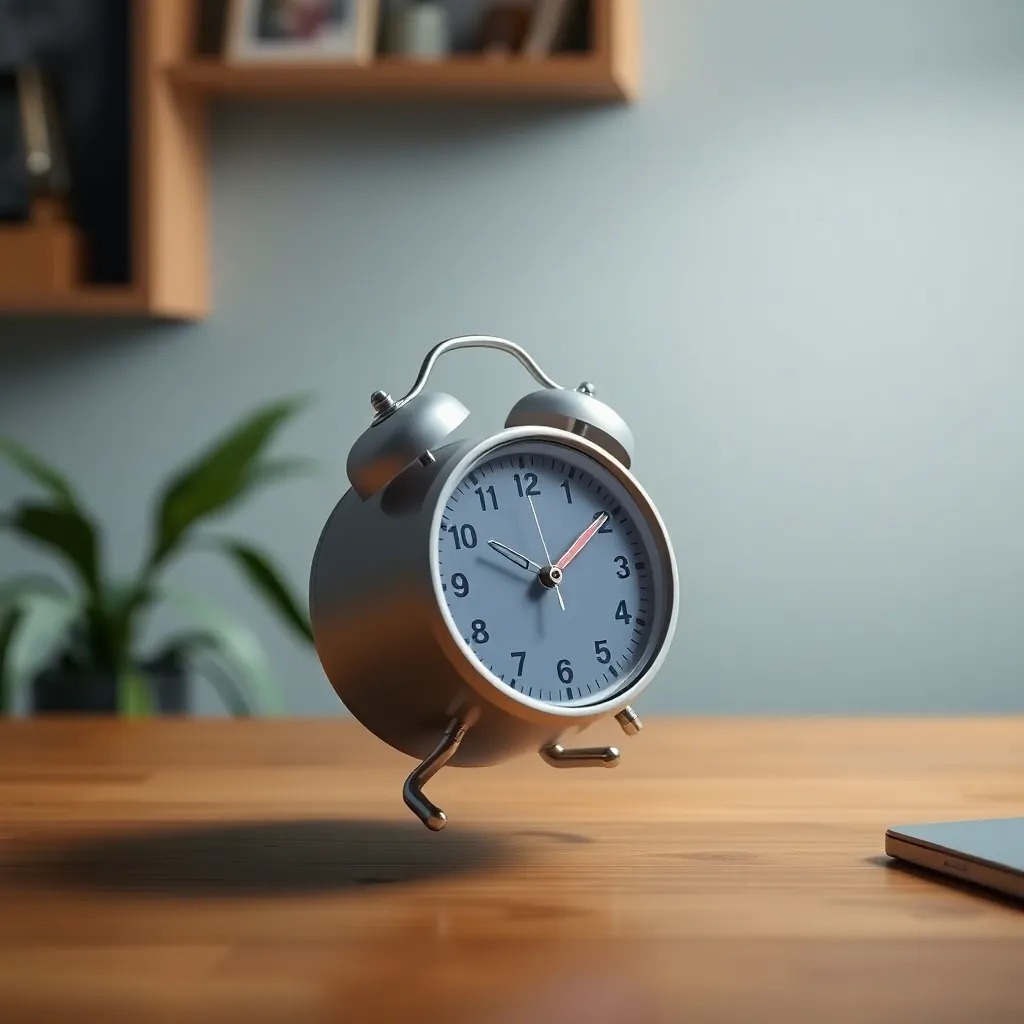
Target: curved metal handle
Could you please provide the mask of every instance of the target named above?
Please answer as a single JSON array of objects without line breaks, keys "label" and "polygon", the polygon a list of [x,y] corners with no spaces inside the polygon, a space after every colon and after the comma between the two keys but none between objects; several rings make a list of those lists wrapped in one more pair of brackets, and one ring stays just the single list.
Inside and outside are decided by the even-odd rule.
[{"label": "curved metal handle", "polygon": [[407,394],[397,401],[391,402],[379,409],[375,422],[379,422],[416,397],[422,391],[435,364],[442,355],[450,351],[463,348],[488,348],[502,351],[515,357],[538,382],[548,389],[566,390],[546,374],[524,348],[508,340],[492,336],[476,335],[468,335],[449,338],[435,345],[424,358],[414,384]]}]

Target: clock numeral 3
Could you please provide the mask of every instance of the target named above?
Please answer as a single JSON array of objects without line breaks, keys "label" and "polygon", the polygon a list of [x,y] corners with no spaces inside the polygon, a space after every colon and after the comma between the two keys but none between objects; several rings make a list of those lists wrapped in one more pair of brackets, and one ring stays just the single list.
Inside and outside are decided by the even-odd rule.
[{"label": "clock numeral 3", "polygon": [[630,576],[630,571],[627,557],[623,555],[619,555],[614,558],[619,567],[616,573],[617,578],[625,579]]}]

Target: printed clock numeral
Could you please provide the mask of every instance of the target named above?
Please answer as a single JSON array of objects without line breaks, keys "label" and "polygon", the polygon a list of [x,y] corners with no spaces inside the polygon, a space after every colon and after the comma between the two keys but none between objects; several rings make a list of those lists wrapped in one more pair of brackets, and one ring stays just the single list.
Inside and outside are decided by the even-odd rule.
[{"label": "printed clock numeral", "polygon": [[520,497],[531,496],[539,496],[541,492],[537,487],[538,481],[537,473],[527,472],[521,475],[518,473],[514,473],[514,479]]}]

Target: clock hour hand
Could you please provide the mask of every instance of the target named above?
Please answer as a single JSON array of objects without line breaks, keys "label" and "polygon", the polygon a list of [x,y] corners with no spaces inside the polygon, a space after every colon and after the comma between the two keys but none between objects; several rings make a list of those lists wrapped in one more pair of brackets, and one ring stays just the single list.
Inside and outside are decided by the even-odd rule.
[{"label": "clock hour hand", "polygon": [[537,572],[541,571],[542,567],[537,563],[511,548],[493,539],[488,541],[488,545],[494,550],[508,559],[520,567],[527,570],[532,569]]}]

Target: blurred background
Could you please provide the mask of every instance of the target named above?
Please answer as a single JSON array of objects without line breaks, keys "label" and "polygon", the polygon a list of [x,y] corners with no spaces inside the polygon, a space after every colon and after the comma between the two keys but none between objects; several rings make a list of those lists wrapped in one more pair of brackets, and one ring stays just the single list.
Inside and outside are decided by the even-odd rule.
[{"label": "blurred background", "polygon": [[[480,331],[523,343],[557,381],[591,380],[634,429],[637,474],[660,508],[675,544],[684,588],[679,632],[662,676],[641,701],[640,713],[998,712],[1024,710],[1024,82],[1024,6],[1015,0],[774,0],[644,0],[640,8],[639,93],[631,104],[489,97],[364,99],[234,94],[209,103],[205,131],[212,308],[194,323],[129,315],[8,312],[0,321],[0,432],[65,470],[102,528],[109,571],[130,575],[149,549],[153,498],[171,472],[260,405],[311,390],[317,401],[286,423],[274,448],[319,459],[322,473],[268,489],[232,512],[224,527],[266,551],[301,601],[318,532],[346,485],[347,449],[369,422],[369,392],[407,390],[427,349],[445,336]],[[200,551],[170,568],[169,580],[224,607],[261,639],[291,714],[344,714],[314,655],[225,561]],[[463,430],[485,436],[532,383],[512,361],[487,352],[459,354],[441,362],[431,385],[459,396],[473,412]],[[81,146],[111,157],[99,176],[123,202],[125,140],[82,142],[68,118],[72,194]],[[467,49],[487,3],[445,4],[444,46]],[[0,530],[0,581],[44,564],[35,548]],[[21,500],[32,486],[8,463],[0,465],[0,509]],[[200,714],[224,714],[227,706],[213,687],[196,686],[190,704]],[[162,606],[147,627],[157,639],[174,624]],[[436,19],[413,40],[394,45],[437,45]]]}]

